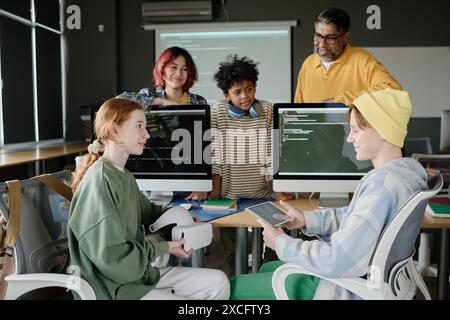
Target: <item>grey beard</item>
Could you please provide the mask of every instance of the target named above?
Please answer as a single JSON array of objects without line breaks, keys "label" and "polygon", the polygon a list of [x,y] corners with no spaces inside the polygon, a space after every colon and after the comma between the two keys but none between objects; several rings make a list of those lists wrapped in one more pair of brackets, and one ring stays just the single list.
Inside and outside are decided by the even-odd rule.
[{"label": "grey beard", "polygon": [[317,49],[316,48],[314,45],[313,49],[314,53],[319,55],[320,58],[322,61],[327,62],[331,62],[335,60],[336,60],[337,56],[334,53],[330,52],[331,56],[332,57],[324,57],[320,56]]}]

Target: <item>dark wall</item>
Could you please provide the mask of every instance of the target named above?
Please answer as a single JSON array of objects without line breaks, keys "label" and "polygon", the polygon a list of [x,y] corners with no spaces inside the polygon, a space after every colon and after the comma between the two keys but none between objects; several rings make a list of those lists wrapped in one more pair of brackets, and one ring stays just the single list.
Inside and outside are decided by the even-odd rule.
[{"label": "dark wall", "polygon": [[147,87],[152,85],[152,71],[155,59],[154,46],[154,32],[145,31],[141,26],[142,21],[141,8],[142,1],[130,0],[132,1],[118,1],[118,57],[119,75],[118,87],[119,91],[133,91],[143,87]]},{"label": "dark wall", "polygon": [[[95,104],[114,96],[117,91],[117,49],[116,0],[65,0],[65,9],[67,5],[78,5],[81,10],[81,29],[65,30],[65,46],[68,62],[66,67],[67,75],[66,81],[67,87],[67,140],[80,140],[84,138],[83,125],[79,115],[83,112],[80,106]],[[104,27],[103,33],[98,30],[101,23]]]},{"label": "dark wall", "polygon": [[[350,40],[352,44],[365,47],[404,46],[445,46],[450,45],[450,25],[447,21],[447,15],[450,10],[450,1],[442,0],[433,1],[431,4],[402,0],[393,1],[353,0],[329,1],[325,0],[308,1],[290,0],[226,0],[225,7],[229,14],[230,21],[252,21],[297,20],[298,26],[293,28],[292,55],[293,80],[292,84],[294,88],[297,74],[303,61],[312,51],[312,37],[314,17],[321,11],[332,6],[340,7],[346,10],[352,18],[351,33]],[[138,0],[118,0],[120,16],[119,36],[120,72],[120,90],[135,90],[142,87],[151,85],[151,71],[153,67],[154,55],[154,31],[144,31],[140,26],[142,19],[140,13],[141,2],[153,2]],[[369,30],[366,26],[366,21],[369,16],[366,12],[368,5],[377,4],[381,10],[381,30]],[[216,16],[213,22],[226,22],[226,16],[216,0]]]},{"label": "dark wall", "polygon": [[[151,71],[154,65],[154,32],[142,30],[141,3],[152,1],[134,0],[97,0],[93,1],[81,0],[65,1],[69,4],[78,4],[82,12],[82,30],[67,31],[69,62],[69,71],[67,84],[68,96],[68,138],[82,138],[82,126],[79,116],[81,105],[89,105],[110,97],[125,90],[135,90],[152,85]],[[334,1],[322,0],[311,1],[289,0],[227,0],[225,5],[231,22],[243,21],[298,20],[298,26],[293,28],[292,43],[292,86],[295,88],[297,74],[303,61],[312,51],[312,43],[313,21],[318,12],[332,6],[340,7],[348,11],[352,19],[350,42],[354,45],[366,47],[397,46],[450,46],[450,27],[447,16],[450,11],[450,0],[436,0],[429,3],[404,0],[391,1],[347,0]],[[369,30],[366,26],[366,21],[369,16],[366,12],[368,5],[377,4],[381,9],[381,30]],[[217,0],[214,0],[216,14],[213,22],[226,22],[226,17]],[[98,23],[105,24],[105,31],[100,34],[97,28]]]},{"label": "dark wall", "polygon": [[417,138],[430,137],[432,148],[433,153],[440,153],[440,135],[441,119],[437,117],[431,117],[429,118],[412,118],[408,124],[408,129],[407,138]]},{"label": "dark wall", "polygon": [[[35,137],[33,116],[34,108],[33,103],[32,56],[31,54],[32,50],[30,38],[30,28],[15,21],[0,16],[0,45],[1,51],[0,55],[1,63],[2,91],[2,97],[4,124],[4,143],[18,143],[26,141],[33,141]],[[22,13],[21,6],[15,7],[17,13]],[[24,114],[31,115],[25,117]],[[20,126],[16,125],[21,122]]]}]

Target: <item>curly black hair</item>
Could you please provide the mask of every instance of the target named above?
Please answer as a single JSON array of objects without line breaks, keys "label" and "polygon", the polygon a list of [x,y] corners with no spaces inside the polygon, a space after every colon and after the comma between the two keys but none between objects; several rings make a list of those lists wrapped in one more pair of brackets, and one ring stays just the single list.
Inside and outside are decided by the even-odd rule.
[{"label": "curly black hair", "polygon": [[214,79],[217,83],[217,85],[224,93],[228,93],[228,91],[233,85],[237,83],[241,83],[247,80],[251,82],[255,86],[258,79],[259,72],[257,68],[257,63],[245,56],[239,59],[236,54],[234,55],[228,55],[225,61],[221,62],[218,71],[214,75]]}]

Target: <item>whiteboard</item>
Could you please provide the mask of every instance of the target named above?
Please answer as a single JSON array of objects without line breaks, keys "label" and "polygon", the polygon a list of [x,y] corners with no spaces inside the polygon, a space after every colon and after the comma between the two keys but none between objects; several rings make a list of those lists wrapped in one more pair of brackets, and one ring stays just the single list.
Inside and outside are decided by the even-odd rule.
[{"label": "whiteboard", "polygon": [[291,102],[291,27],[296,25],[296,21],[273,21],[269,22],[255,22],[167,25],[155,26],[155,53],[157,57],[165,49],[172,46],[184,47],[191,54],[197,67],[199,75],[199,80],[189,91],[206,97],[209,104],[214,104],[216,100],[222,98],[223,94],[213,79],[213,74],[218,70],[220,62],[224,61],[229,54],[236,54],[240,57],[246,56],[258,63],[259,75],[257,85],[257,98],[273,102]]},{"label": "whiteboard", "polygon": [[440,117],[441,110],[450,109],[450,47],[379,47],[375,48],[369,47],[364,48],[374,55],[388,70],[404,89],[410,93],[413,107],[412,117]]}]

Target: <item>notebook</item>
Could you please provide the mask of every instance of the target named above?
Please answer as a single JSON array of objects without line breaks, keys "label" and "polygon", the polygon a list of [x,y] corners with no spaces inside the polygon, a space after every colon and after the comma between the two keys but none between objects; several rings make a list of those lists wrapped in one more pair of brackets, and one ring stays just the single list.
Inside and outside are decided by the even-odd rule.
[{"label": "notebook", "polygon": [[446,198],[434,198],[430,199],[427,207],[427,211],[429,212],[431,216],[436,217],[450,218],[450,199]]},{"label": "notebook", "polygon": [[202,206],[201,206],[203,210],[216,210],[233,209],[237,209],[237,203],[236,199],[217,199],[215,200],[207,200],[203,202]]}]

